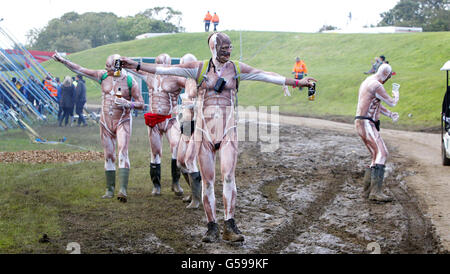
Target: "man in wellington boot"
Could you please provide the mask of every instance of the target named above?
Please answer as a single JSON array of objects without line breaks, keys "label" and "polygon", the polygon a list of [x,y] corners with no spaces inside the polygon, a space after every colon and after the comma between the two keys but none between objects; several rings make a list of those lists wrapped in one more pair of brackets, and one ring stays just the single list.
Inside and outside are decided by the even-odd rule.
[{"label": "man in wellington boot", "polygon": [[[185,179],[189,187],[191,188],[190,176],[189,173],[186,173],[182,171],[183,176]],[[183,198],[182,201],[185,203],[190,203],[192,200],[192,196],[193,195],[189,194]]]},{"label": "man in wellington boot", "polygon": [[190,178],[191,196],[192,197],[191,202],[186,208],[191,209],[198,209],[201,203],[202,188],[201,181],[201,176],[200,172],[189,173]]},{"label": "man in wellington boot", "polygon": [[202,239],[203,242],[208,243],[214,243],[220,241],[220,233],[219,228],[217,223],[213,222],[209,222],[207,225],[207,229],[208,229],[205,235]]},{"label": "man in wellington boot", "polygon": [[371,188],[369,196],[369,200],[377,202],[391,202],[392,200],[393,199],[386,195],[382,193],[382,186],[384,178],[385,169],[385,165],[381,165],[377,164],[373,169],[371,175]]},{"label": "man in wellington boot", "polygon": [[237,227],[234,219],[230,219],[226,221],[225,220],[223,235],[223,240],[234,242],[242,242],[244,241],[244,237]]},{"label": "man in wellington boot", "polygon": [[161,165],[159,164],[151,164],[150,167],[150,173],[151,179],[153,183],[154,188],[153,186],[152,196],[157,196],[161,195]]},{"label": "man in wellington boot", "polygon": [[366,167],[365,170],[365,172],[363,180],[364,187],[363,192],[363,196],[364,198],[368,198],[369,194],[371,190],[370,186],[371,184],[371,177],[372,169],[374,169],[370,167]]},{"label": "man in wellington boot", "polygon": [[129,176],[130,169],[128,168],[119,168],[119,178],[120,190],[117,198],[120,202],[125,203],[127,202],[127,191]]},{"label": "man in wellington boot", "polygon": [[106,179],[106,192],[104,196],[101,197],[104,199],[110,199],[114,197],[115,183],[115,179],[116,171],[114,170],[110,170],[112,171],[105,171]]},{"label": "man in wellington boot", "polygon": [[171,165],[172,179],[172,186],[171,190],[175,193],[176,196],[182,196],[183,194],[183,190],[180,185],[179,181],[181,176],[181,174],[180,170],[177,165],[177,161],[176,159],[172,159]]}]

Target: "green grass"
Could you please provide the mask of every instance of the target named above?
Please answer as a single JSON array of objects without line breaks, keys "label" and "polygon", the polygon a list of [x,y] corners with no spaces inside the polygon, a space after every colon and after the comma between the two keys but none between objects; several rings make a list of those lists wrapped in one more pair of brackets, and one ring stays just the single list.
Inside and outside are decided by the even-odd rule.
[{"label": "green grass", "polygon": [[[0,253],[66,253],[65,248],[68,243],[74,241],[82,244],[84,253],[108,253],[109,249],[92,245],[90,240],[92,236],[105,235],[111,240],[111,233],[118,233],[114,243],[126,245],[119,240],[125,236],[124,241],[144,237],[143,233],[153,233],[159,238],[170,243],[178,252],[185,249],[186,241],[180,233],[169,228],[177,222],[194,223],[203,216],[202,211],[184,212],[185,205],[171,192],[170,157],[166,140],[164,144],[164,152],[162,162],[162,190],[163,196],[150,200],[151,186],[149,171],[149,147],[146,127],[141,117],[133,122],[133,133],[129,148],[131,167],[129,190],[130,200],[126,205],[119,204],[116,200],[102,200],[105,189],[104,161],[71,163],[34,164],[28,163],[0,163]],[[98,126],[92,126],[84,128],[59,128],[54,126],[42,125],[35,128],[44,138],[55,139],[66,135],[67,143],[84,147],[94,151],[102,151]],[[46,145],[32,144],[25,133],[19,131],[11,131],[0,135],[0,151],[42,150],[53,149],[65,152],[80,151],[73,147],[62,145]],[[45,232],[50,237],[51,243],[43,244],[38,241]],[[181,177],[182,187],[189,193],[189,188]],[[91,241],[103,243],[96,238]],[[172,217],[166,217],[169,211]],[[160,229],[165,226],[169,229]]]},{"label": "green grass", "polygon": [[[313,102],[308,102],[305,88],[301,93],[297,89],[290,98],[284,97],[280,87],[270,84],[254,82],[242,82],[239,94],[239,103],[244,106],[278,105],[283,113],[334,118],[336,116],[352,117],[356,111],[358,87],[366,76],[362,73],[369,69],[374,56],[385,55],[397,73],[385,86],[389,92],[393,82],[401,83],[400,102],[393,110],[399,113],[401,117],[399,124],[404,126],[423,127],[439,126],[441,104],[445,88],[445,73],[438,70],[449,59],[450,45],[450,32],[394,34],[320,34],[261,32],[243,32],[243,62],[260,69],[271,71],[290,77],[295,57],[300,55],[306,62],[311,76],[319,80],[317,100]],[[200,61],[209,58],[210,54],[206,41],[208,33],[182,33],[172,35],[109,45],[70,55],[69,59],[87,68],[103,69],[106,57],[116,52],[124,56],[156,56],[164,52],[174,57],[180,57],[189,52],[195,55]],[[51,61],[43,65],[56,76],[62,77],[67,74],[72,75],[63,65]],[[98,84],[88,80],[88,97],[90,102],[100,102],[100,92]],[[234,42],[233,59],[239,59],[240,49],[239,32],[227,32]]]}]

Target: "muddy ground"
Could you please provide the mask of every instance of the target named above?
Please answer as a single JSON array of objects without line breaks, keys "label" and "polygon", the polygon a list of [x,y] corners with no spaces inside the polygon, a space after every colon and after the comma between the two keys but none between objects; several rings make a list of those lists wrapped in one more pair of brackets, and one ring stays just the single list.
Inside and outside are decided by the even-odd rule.
[{"label": "muddy ground", "polygon": [[[238,226],[245,236],[245,242],[240,244],[224,242],[213,244],[202,243],[201,238],[206,230],[206,219],[202,210],[193,211],[179,210],[152,211],[151,199],[178,199],[182,203],[180,199],[168,194],[163,198],[149,198],[151,202],[142,209],[142,204],[130,202],[127,206],[135,208],[129,216],[116,216],[114,211],[103,212],[98,209],[92,210],[91,214],[66,212],[64,236],[57,242],[66,243],[74,239],[82,243],[85,253],[251,253],[315,253],[370,253],[366,246],[374,242],[380,245],[381,253],[439,253],[439,242],[430,221],[420,210],[415,195],[406,185],[404,178],[415,175],[406,169],[413,164],[399,154],[395,147],[388,146],[392,156],[387,165],[386,193],[394,197],[394,203],[376,204],[362,198],[362,185],[363,169],[369,162],[369,154],[362,142],[354,135],[322,129],[283,125],[280,129],[280,147],[275,153],[262,153],[260,142],[240,142],[238,166],[236,172],[238,192],[236,218]],[[223,222],[222,183],[218,175],[216,185],[218,223],[222,230]],[[122,229],[112,227],[113,221],[124,218],[143,219],[148,223]],[[136,201],[148,194],[131,187],[129,191]],[[175,231],[178,236],[175,241],[169,231]]]}]

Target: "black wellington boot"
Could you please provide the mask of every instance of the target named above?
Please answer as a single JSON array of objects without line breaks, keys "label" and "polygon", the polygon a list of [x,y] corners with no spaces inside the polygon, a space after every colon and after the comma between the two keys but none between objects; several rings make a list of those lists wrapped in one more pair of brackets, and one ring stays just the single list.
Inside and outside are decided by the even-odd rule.
[{"label": "black wellington boot", "polygon": [[161,195],[161,164],[150,164],[150,174],[152,182],[154,187],[153,188],[152,194],[153,196],[157,196]]},{"label": "black wellington boot", "polygon": [[181,176],[181,174],[180,170],[177,165],[177,161],[176,159],[172,159],[171,165],[172,181],[172,186],[171,190],[175,193],[176,196],[182,196],[183,194],[183,190],[180,185],[179,181]]}]

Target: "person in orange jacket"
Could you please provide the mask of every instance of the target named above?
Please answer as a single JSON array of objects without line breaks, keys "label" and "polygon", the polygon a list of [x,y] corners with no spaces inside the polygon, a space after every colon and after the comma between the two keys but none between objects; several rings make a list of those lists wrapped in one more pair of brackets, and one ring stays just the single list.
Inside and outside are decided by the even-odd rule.
[{"label": "person in orange jacket", "polygon": [[[307,67],[304,61],[299,58],[301,57],[297,57],[296,60],[296,62],[293,69],[292,74],[295,74],[295,79],[301,80],[302,79],[303,79],[305,75],[306,77],[308,72]],[[300,90],[302,90],[302,87],[299,87]]]},{"label": "person in orange jacket", "polygon": [[205,32],[209,32],[210,25],[211,19],[212,21],[212,16],[209,11],[208,11],[204,19],[205,25]]},{"label": "person in orange jacket", "polygon": [[219,24],[219,18],[217,14],[216,13],[215,11],[213,18],[212,17],[212,21],[214,25],[214,30],[216,33],[217,29],[217,25]]}]

